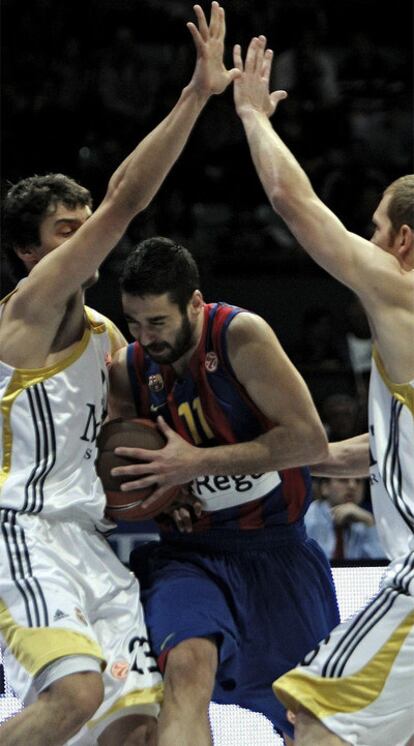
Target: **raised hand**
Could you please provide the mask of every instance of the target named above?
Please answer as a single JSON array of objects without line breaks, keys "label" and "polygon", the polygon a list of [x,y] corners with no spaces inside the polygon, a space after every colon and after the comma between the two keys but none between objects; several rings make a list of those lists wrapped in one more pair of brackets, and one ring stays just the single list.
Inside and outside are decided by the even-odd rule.
[{"label": "raised hand", "polygon": [[239,75],[234,82],[234,97],[237,114],[242,117],[243,112],[252,109],[262,112],[268,117],[272,116],[279,102],[287,97],[287,92],[282,90],[269,93],[269,84],[273,56],[273,51],[266,48],[266,37],[262,36],[252,38],[248,48],[244,64],[242,58],[240,45],[235,45],[233,53],[235,67],[239,71]]},{"label": "raised hand", "polygon": [[221,94],[233,80],[241,74],[237,68],[227,70],[223,62],[225,29],[225,16],[224,9],[214,0],[211,6],[210,24],[208,24],[202,8],[198,5],[193,6],[197,17],[198,27],[192,22],[188,22],[187,26],[193,38],[197,53],[197,60],[191,84],[203,95]]}]

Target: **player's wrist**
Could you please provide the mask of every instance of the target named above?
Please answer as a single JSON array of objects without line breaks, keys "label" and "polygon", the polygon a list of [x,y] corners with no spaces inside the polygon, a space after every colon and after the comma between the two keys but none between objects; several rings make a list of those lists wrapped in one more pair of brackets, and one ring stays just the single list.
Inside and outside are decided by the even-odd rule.
[{"label": "player's wrist", "polygon": [[236,109],[237,113],[243,124],[245,124],[263,121],[268,121],[268,117],[264,109],[259,108],[250,103],[244,103],[246,104],[239,105]]},{"label": "player's wrist", "polygon": [[213,91],[203,88],[192,79],[188,84],[183,90],[182,95],[183,99],[192,100],[196,106],[198,106],[200,110],[203,108],[211,96]]}]

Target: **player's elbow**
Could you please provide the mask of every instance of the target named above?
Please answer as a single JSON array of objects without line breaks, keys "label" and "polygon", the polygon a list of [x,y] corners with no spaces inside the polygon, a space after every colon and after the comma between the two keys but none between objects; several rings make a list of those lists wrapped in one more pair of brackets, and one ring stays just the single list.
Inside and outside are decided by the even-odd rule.
[{"label": "player's elbow", "polygon": [[278,214],[283,216],[284,208],[286,209],[289,199],[288,194],[281,184],[275,182],[272,187],[268,192],[269,201],[274,211]]},{"label": "player's elbow", "polygon": [[309,209],[310,201],[314,195],[307,180],[298,184],[288,181],[285,183],[281,180],[277,180],[273,185],[269,195],[270,202],[273,209],[287,224],[293,228],[304,220]]},{"label": "player's elbow", "polygon": [[328,457],[329,453],[329,449],[327,437],[321,422],[314,422],[308,423],[302,435],[306,443],[307,456],[306,461],[307,464],[313,464],[325,461]]},{"label": "player's elbow", "polygon": [[144,194],[144,190],[139,189],[137,185],[131,184],[124,174],[116,179],[112,179],[109,183],[107,192],[105,198],[105,202],[109,210],[113,213],[115,217],[119,216],[120,219],[128,224],[133,218],[147,207],[150,201],[148,195]]}]

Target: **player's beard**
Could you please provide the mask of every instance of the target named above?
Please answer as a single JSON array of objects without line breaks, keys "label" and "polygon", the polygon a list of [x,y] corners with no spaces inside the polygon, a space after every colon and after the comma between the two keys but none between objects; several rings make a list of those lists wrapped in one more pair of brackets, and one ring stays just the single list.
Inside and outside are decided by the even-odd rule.
[{"label": "player's beard", "polygon": [[162,342],[155,343],[142,347],[154,361],[163,364],[173,364],[189,351],[195,343],[195,327],[192,326],[187,316],[183,315],[181,326],[178,330],[173,344]]}]

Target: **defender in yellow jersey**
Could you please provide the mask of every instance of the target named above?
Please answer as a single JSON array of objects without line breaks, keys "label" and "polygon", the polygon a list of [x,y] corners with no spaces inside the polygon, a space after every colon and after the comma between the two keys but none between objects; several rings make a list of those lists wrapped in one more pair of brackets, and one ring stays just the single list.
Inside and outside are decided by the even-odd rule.
[{"label": "defender in yellow jersey", "polygon": [[[400,177],[386,189],[373,217],[375,231],[371,242],[348,232],[335,215],[319,200],[303,170],[268,121],[279,103],[287,95],[285,91],[268,92],[272,52],[266,49],[266,37],[252,39],[244,62],[238,45],[234,51],[234,61],[241,74],[234,84],[236,110],[243,124],[255,167],[272,205],[307,252],[326,270],[357,293],[367,313],[375,347],[369,395],[369,433],[372,495],[376,524],[386,551],[392,561],[379,594],[355,617],[339,627],[298,667],[275,681],[274,689],[279,699],[296,714],[295,743],[301,746],[352,744],[356,746],[406,746],[414,740],[414,688],[413,683],[414,637],[414,267],[414,175]],[[351,444],[343,445],[343,460],[335,458],[336,449],[332,447],[332,459],[325,464],[325,474],[355,475]],[[368,470],[368,449],[361,438],[358,445],[364,450]]]},{"label": "defender in yellow jersey", "polygon": [[211,95],[223,92],[239,71],[225,69],[223,62],[225,25],[223,8],[213,1],[209,24],[199,6],[195,7],[198,24],[188,23],[198,53],[194,73],[171,112],[131,153],[112,176],[104,200],[92,215],[90,192],[60,173],[24,179],[9,190],[4,207],[7,245],[11,257],[30,274],[3,303],[0,321],[0,399],[2,442],[0,486],[0,640],[5,646],[6,676],[27,707],[1,726],[1,746],[55,746],[83,738],[81,730],[86,723],[101,746],[153,746],[155,742],[155,719],[161,694],[161,679],[150,652],[136,579],[116,558],[103,536],[104,495],[94,469],[96,439],[107,405],[107,367],[112,353],[126,342],[107,320],[84,308],[83,291],[136,214],[145,209],[182,150],[199,115]]}]

